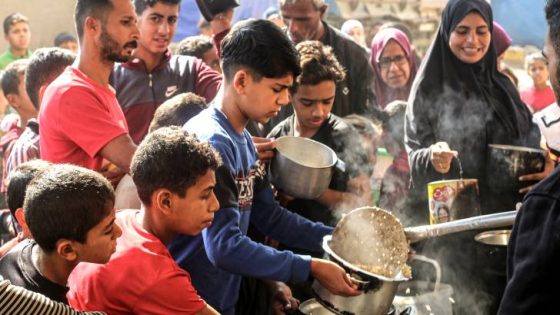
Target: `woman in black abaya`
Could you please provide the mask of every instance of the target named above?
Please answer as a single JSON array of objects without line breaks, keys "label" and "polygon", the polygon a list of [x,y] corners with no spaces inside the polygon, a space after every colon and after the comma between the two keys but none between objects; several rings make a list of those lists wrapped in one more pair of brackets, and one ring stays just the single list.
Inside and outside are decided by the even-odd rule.
[{"label": "woman in black abaya", "polygon": [[530,113],[520,99],[517,91],[509,79],[497,71],[497,58],[491,37],[493,22],[492,12],[488,2],[481,0],[451,0],[445,8],[437,35],[428,52],[413,85],[406,117],[406,143],[411,167],[412,189],[423,201],[422,207],[427,212],[427,183],[438,180],[459,178],[459,166],[454,154],[460,158],[464,171],[463,178],[475,178],[479,180],[482,213],[500,212],[514,209],[515,203],[521,201],[522,195],[513,189],[504,190],[493,183],[488,183],[487,171],[493,167],[487,163],[488,144],[511,144],[538,148],[540,135],[537,126],[532,123]]},{"label": "woman in black abaya", "polygon": [[[405,142],[409,156],[412,184],[410,196],[417,205],[416,211],[424,211],[428,219],[427,183],[444,179],[456,179],[460,178],[459,165],[455,155],[461,160],[465,178],[476,178],[479,182],[482,214],[512,210],[522,197],[516,189],[507,189],[489,182],[488,170],[493,169],[487,160],[489,144],[505,144],[526,146],[538,148],[540,135],[537,126],[532,123],[530,113],[520,99],[517,91],[509,79],[497,71],[497,58],[491,37],[493,21],[490,5],[485,0],[450,0],[442,13],[442,20],[437,34],[419,70],[411,91],[405,121]],[[473,240],[475,232],[467,232],[438,238],[426,242],[418,250],[425,255],[438,259],[442,266],[443,280],[453,286],[455,291],[455,314],[495,314],[505,283],[505,260],[502,268],[486,273],[485,269],[489,262],[485,248],[481,249]]]}]

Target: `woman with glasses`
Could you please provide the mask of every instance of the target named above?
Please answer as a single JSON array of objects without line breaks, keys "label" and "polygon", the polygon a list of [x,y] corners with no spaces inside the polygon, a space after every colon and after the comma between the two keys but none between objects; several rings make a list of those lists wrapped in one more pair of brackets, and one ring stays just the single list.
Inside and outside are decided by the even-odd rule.
[{"label": "woman with glasses", "polygon": [[391,102],[397,100],[407,101],[416,72],[416,61],[412,51],[408,37],[401,31],[395,28],[387,28],[379,31],[372,41],[371,63],[375,73],[373,83],[378,105],[383,109]]}]

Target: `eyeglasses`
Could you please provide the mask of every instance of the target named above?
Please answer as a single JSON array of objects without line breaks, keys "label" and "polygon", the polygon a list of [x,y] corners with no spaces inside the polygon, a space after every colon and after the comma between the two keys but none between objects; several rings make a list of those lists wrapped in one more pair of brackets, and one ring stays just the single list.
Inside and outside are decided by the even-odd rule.
[{"label": "eyeglasses", "polygon": [[389,57],[381,57],[378,62],[381,68],[386,69],[390,68],[391,63],[393,63],[393,62],[397,65],[402,65],[407,61],[407,57],[404,55],[395,55],[397,56]]}]

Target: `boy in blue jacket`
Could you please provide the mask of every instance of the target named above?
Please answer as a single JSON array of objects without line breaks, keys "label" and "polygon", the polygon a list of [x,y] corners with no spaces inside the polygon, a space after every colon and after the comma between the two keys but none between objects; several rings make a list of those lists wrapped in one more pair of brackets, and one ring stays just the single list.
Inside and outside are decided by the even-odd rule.
[{"label": "boy in blue jacket", "polygon": [[300,70],[297,51],[285,33],[271,22],[263,20],[247,20],[237,24],[223,40],[221,52],[223,75],[223,84],[211,106],[189,121],[184,127],[187,131],[195,133],[201,140],[209,142],[221,155],[224,164],[216,171],[216,194],[220,203],[220,210],[216,213],[213,224],[196,237],[181,236],[171,243],[170,251],[181,267],[190,272],[193,284],[203,299],[223,314],[234,314],[234,308],[238,298],[241,276],[284,281],[305,281],[311,275],[333,293],[348,296],[360,294],[341,267],[328,261],[295,254],[289,251],[279,251],[253,241],[246,235],[249,222],[267,235],[293,247],[317,251],[321,249],[322,237],[332,232],[332,228],[305,219],[281,207],[274,199],[264,166],[257,160],[255,148],[245,127],[250,119],[263,124],[278,114],[281,108],[289,103],[289,89]]}]

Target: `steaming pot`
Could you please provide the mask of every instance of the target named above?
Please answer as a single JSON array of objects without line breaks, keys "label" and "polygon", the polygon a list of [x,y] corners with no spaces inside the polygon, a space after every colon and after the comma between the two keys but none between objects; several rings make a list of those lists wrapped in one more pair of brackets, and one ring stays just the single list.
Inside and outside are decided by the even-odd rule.
[{"label": "steaming pot", "polygon": [[331,237],[330,235],[323,238],[323,248],[325,251],[326,258],[338,264],[348,272],[353,282],[357,283],[359,289],[363,291],[361,295],[353,297],[344,297],[333,294],[321,285],[318,281],[314,281],[312,289],[317,301],[326,308],[335,314],[340,314],[349,315],[353,314],[358,315],[385,315],[389,313],[391,309],[393,300],[400,282],[409,280],[403,277],[402,274],[392,279],[362,271],[339,257],[331,250],[329,244]]},{"label": "steaming pot", "polygon": [[276,153],[270,164],[270,179],[273,185],[278,189],[294,197],[306,199],[315,199],[321,195],[329,186],[333,172],[333,168],[339,161],[334,151],[326,145],[304,137],[285,136],[277,139]]}]

